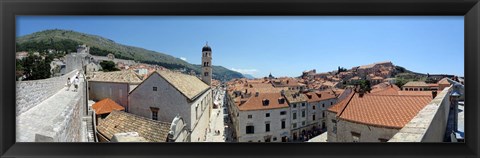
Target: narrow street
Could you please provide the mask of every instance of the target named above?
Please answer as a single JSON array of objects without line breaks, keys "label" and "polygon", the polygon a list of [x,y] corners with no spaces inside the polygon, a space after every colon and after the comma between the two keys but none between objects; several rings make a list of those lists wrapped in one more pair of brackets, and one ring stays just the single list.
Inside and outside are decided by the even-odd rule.
[{"label": "narrow street", "polygon": [[215,88],[214,91],[214,104],[217,105],[217,108],[213,108],[211,114],[209,125],[209,131],[207,135],[207,142],[225,142],[229,140],[229,139],[225,137],[226,130],[224,118],[225,113],[224,112],[225,107],[223,107],[224,103],[223,104],[224,99],[223,99],[225,92],[223,89]]}]

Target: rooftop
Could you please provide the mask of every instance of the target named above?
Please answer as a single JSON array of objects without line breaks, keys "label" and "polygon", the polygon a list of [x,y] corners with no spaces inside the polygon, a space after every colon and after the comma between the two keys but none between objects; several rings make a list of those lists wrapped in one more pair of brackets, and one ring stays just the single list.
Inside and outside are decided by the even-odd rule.
[{"label": "rooftop", "polygon": [[[285,99],[283,98],[280,93],[259,93],[259,95],[258,96],[252,95],[245,103],[238,106],[240,111],[241,109],[242,111],[257,110],[273,109],[282,108],[287,108],[289,107],[286,101],[287,100],[283,100],[283,102],[280,102],[281,99]],[[263,103],[264,100],[268,100],[268,105],[264,106]]]},{"label": "rooftop", "polygon": [[196,97],[202,94],[202,92],[203,92],[209,88],[210,87],[198,78],[196,76],[188,75],[180,73],[165,71],[156,71],[156,72],[185,96],[189,99],[194,101]]},{"label": "rooftop", "polygon": [[96,111],[94,112],[98,115],[111,113],[112,111],[117,110],[122,111],[126,109],[122,106],[118,104],[114,101],[108,98],[106,98],[92,105],[92,108]]},{"label": "rooftop", "polygon": [[405,87],[429,87],[429,85],[422,81],[412,81],[408,82],[404,85],[402,86]]},{"label": "rooftop", "polygon": [[108,82],[125,83],[136,84],[140,84],[142,81],[140,77],[136,75],[136,73],[130,70],[126,70],[128,71],[123,71],[103,72],[99,72],[95,73],[94,77],[88,81]]},{"label": "rooftop", "polygon": [[154,120],[139,116],[120,111],[112,111],[111,114],[106,117],[97,127],[98,132],[107,138],[112,139],[113,135],[118,133],[137,132],[139,136],[144,138],[150,142],[166,142],[171,123],[163,122]]}]

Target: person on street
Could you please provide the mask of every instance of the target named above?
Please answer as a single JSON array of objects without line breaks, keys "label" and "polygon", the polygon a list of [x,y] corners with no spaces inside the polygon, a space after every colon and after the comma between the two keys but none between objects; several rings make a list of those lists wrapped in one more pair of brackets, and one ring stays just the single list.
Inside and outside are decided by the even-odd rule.
[{"label": "person on street", "polygon": [[71,85],[71,82],[69,77],[67,80],[67,85],[66,83],[67,88],[66,91],[69,91],[69,89]]},{"label": "person on street", "polygon": [[74,83],[75,91],[76,93],[78,91],[79,81],[80,83],[78,76],[74,79]]}]

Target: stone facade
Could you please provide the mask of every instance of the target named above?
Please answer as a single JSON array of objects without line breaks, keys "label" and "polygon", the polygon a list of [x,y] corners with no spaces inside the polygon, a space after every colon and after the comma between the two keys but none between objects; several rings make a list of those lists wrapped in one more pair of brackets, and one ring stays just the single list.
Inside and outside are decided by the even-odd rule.
[{"label": "stone facade", "polygon": [[204,81],[207,85],[211,86],[212,78],[212,58],[212,54],[211,48],[207,45],[205,45],[202,50],[202,81]]},{"label": "stone facade", "polygon": [[109,98],[119,104],[123,106],[128,113],[128,94],[130,91],[130,87],[128,83],[123,83],[105,82],[89,81],[89,97],[90,99],[95,101],[99,101],[106,98]]},{"label": "stone facade", "polygon": [[73,71],[62,76],[45,79],[41,80],[23,81],[17,81],[16,88],[16,114],[17,116],[21,114],[35,106],[39,104],[46,99],[53,95],[66,86],[67,80],[68,78],[72,78],[78,71]]},{"label": "stone facade", "polygon": [[[281,142],[283,137],[290,138],[290,117],[288,108],[280,108],[278,109],[259,110],[249,111],[239,111],[239,116],[235,119],[238,119],[238,125],[236,125],[237,129],[236,133],[238,134],[238,141],[241,142]],[[246,134],[246,126],[254,126],[254,133],[250,134]],[[266,132],[266,124],[269,124],[270,128],[270,131]],[[285,121],[285,128],[282,129],[282,120]],[[267,113],[269,113],[269,117],[265,117]],[[250,115],[252,116],[251,118],[247,117]],[[286,113],[282,115],[281,112]]]},{"label": "stone facade", "polygon": [[189,141],[196,142],[205,141],[209,123],[210,111],[213,105],[213,96],[211,88],[204,92],[194,100],[190,101],[180,92],[157,73],[153,73],[149,78],[145,80],[130,93],[129,98],[129,103],[128,112],[141,116],[149,118],[152,118],[152,108],[158,108],[158,120],[166,122],[170,122],[178,115],[184,119],[187,126],[191,132]]},{"label": "stone facade", "polygon": [[[337,142],[376,142],[387,141],[395,135],[400,129],[389,128],[372,126],[361,124],[356,123],[340,119],[338,120],[337,121],[337,134],[336,141],[333,139],[328,138],[328,141]],[[353,133],[359,133],[358,140],[355,140],[354,136],[355,134]]]},{"label": "stone facade", "polygon": [[[308,107],[307,112],[308,110],[307,124],[308,128],[310,128],[317,127],[321,129],[326,128],[326,113],[327,109],[331,107],[332,105],[336,104],[337,100],[336,98],[332,98],[332,99],[323,100],[321,101],[308,103]],[[315,115],[315,121],[313,118]],[[315,109],[312,107],[315,106]]]}]

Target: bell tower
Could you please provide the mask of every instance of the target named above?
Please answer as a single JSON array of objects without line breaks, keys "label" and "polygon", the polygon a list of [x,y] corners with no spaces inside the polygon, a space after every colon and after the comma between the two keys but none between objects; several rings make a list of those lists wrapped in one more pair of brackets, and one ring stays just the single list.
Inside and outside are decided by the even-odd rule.
[{"label": "bell tower", "polygon": [[206,83],[207,85],[211,86],[212,76],[212,69],[211,64],[212,59],[211,52],[212,52],[210,47],[208,45],[208,41],[205,46],[202,49],[202,81]]}]

